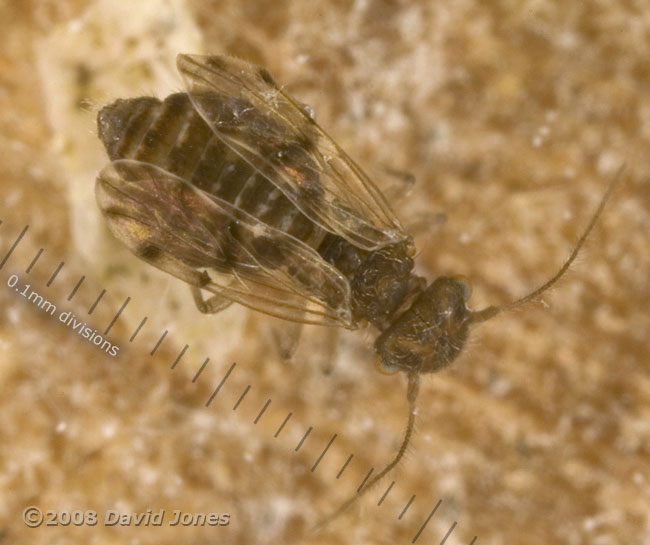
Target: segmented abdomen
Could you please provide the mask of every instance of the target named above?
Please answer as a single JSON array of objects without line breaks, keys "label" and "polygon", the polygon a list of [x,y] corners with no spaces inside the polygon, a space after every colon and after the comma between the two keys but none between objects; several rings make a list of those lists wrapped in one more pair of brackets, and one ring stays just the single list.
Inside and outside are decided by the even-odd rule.
[{"label": "segmented abdomen", "polygon": [[[401,304],[408,291],[413,262],[407,251],[407,242],[398,243],[370,252],[360,249],[337,235],[325,231],[307,217],[269,180],[222,142],[194,108],[186,92],[169,95],[164,101],[149,97],[119,100],[103,109],[98,116],[99,135],[111,160],[132,159],[157,166],[246,212],[261,222],[292,236],[313,248],[350,282],[354,320],[366,319],[382,330]],[[271,239],[238,232],[237,221],[232,219],[221,241],[222,255],[216,256],[216,261],[238,263],[238,259],[231,259],[235,254],[238,241],[244,238],[264,266],[275,268],[284,265],[283,255],[274,247]],[[319,198],[315,165],[309,164],[306,153],[294,142],[249,142],[249,146],[255,144],[272,164],[274,146],[279,146],[276,156],[281,156],[288,175],[310,177],[313,198]],[[233,98],[214,96],[223,108],[229,130],[246,130],[237,122],[236,109],[245,105],[228,103]],[[288,272],[302,286],[310,286],[313,281],[299,267],[293,266]],[[249,122],[265,122],[262,113],[257,120],[253,114]],[[202,263],[192,261],[192,266],[210,266],[210,262]]]},{"label": "segmented abdomen", "polygon": [[169,95],[163,102],[153,97],[142,97],[117,101],[103,109],[98,116],[99,134],[106,147],[110,160],[133,159],[158,166],[201,189],[230,203],[266,224],[291,235],[314,248],[318,247],[327,234],[309,219],[270,182],[221,141],[196,111],[186,92]]}]

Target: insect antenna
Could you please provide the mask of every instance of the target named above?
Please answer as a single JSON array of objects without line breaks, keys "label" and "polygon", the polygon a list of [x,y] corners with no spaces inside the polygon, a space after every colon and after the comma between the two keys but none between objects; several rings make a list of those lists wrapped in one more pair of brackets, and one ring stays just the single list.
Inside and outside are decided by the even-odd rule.
[{"label": "insect antenna", "polygon": [[623,165],[619,169],[600,201],[600,202],[587,227],[575,245],[569,257],[555,275],[541,286],[528,294],[510,303],[503,306],[489,306],[482,310],[473,312],[471,316],[471,323],[477,323],[487,321],[501,312],[508,311],[523,305],[535,299],[554,285],[567,271],[576,258],[601,215],[606,205],[610,199],[620,179],[625,166]]},{"label": "insect antenna", "polygon": [[414,430],[416,414],[416,401],[419,390],[419,376],[418,372],[408,373],[407,399],[408,403],[408,417],[405,434],[399,449],[393,459],[377,474],[359,490],[345,501],[334,511],[322,519],[313,527],[312,531],[316,532],[337,518],[362,497],[377,483],[401,461],[407,449]]},{"label": "insect antenna", "polygon": [[[508,304],[501,306],[490,306],[478,311],[472,311],[468,320],[472,323],[478,323],[486,321],[505,311],[509,311],[523,305],[535,299],[558,282],[567,271],[575,260],[599,219],[619,182],[624,169],[624,164],[619,169],[609,185],[588,225],[573,248],[570,255],[555,275],[538,288],[524,296]],[[351,496],[334,511],[322,519],[313,527],[312,531],[316,532],[337,518],[362,497],[378,482],[400,462],[407,450],[414,428],[416,413],[416,401],[419,389],[419,375],[417,371],[408,374],[408,382],[407,397],[409,414],[405,434],[399,450],[391,461],[360,490]]]}]

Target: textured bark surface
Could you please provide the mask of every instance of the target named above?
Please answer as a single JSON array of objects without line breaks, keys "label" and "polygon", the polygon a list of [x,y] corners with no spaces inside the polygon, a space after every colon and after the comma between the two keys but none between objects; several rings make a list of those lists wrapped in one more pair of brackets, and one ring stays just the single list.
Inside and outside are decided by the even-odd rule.
[{"label": "textured bark surface", "polygon": [[[158,20],[139,36],[133,34],[148,3],[59,1],[7,2],[0,7],[0,220],[0,260],[27,223],[30,229],[0,272],[0,534],[7,543],[410,543],[439,499],[443,500],[416,543],[439,543],[456,521],[446,544],[490,543],[645,544],[650,534],[650,170],[645,159],[650,145],[650,75],[646,58],[650,24],[643,2],[441,2],[241,0],[159,2]],[[373,368],[372,332],[345,332],[338,337],[338,358],[328,362],[333,342],[327,329],[306,327],[294,362],[284,364],[275,356],[269,319],[234,307],[213,318],[193,311],[188,288],[140,263],[108,237],[92,199],[93,176],[107,161],[95,136],[95,115],[101,105],[121,96],[165,95],[182,88],[173,66],[174,48],[202,47],[204,53],[235,54],[262,65],[299,100],[313,107],[319,123],[382,184],[396,183],[386,170],[411,171],[418,181],[412,191],[394,206],[407,225],[423,213],[445,213],[448,222],[416,236],[418,272],[432,279],[439,274],[462,274],[473,282],[472,307],[507,303],[541,284],[561,266],[621,163],[627,164],[623,181],[572,271],[543,300],[482,325],[473,332],[468,349],[451,368],[422,381],[416,433],[405,462],[357,506],[316,536],[308,528],[352,493],[372,466],[377,472],[398,447],[406,417],[405,378],[378,374]],[[53,303],[102,333],[127,295],[132,301],[108,335],[121,349],[114,359],[7,286],[11,273]],[[20,514],[30,504],[45,510],[96,510],[101,520],[97,526],[26,528]],[[163,527],[106,527],[102,521],[108,509],[124,512],[167,511]],[[231,513],[226,527],[168,527],[172,511]],[[204,404],[234,361],[238,364],[208,409]],[[122,26],[101,14],[128,9],[131,13]],[[128,341],[144,314],[149,320],[133,344]],[[335,433],[336,439],[314,472],[312,466]],[[72,301],[65,300],[81,275],[87,277]],[[191,345],[173,372],[169,367],[186,343]],[[90,317],[87,312],[103,288],[108,292]],[[165,328],[170,332],[153,357],[149,354]],[[29,275],[25,270],[40,247],[45,250]],[[50,287],[45,285],[61,260],[66,264]],[[380,508],[375,505],[393,479],[396,483]],[[293,415],[277,438],[273,436],[289,411]],[[268,399],[273,400],[257,424],[252,423]],[[339,480],[336,475],[352,452],[354,457]],[[211,359],[199,378],[191,382],[206,357]],[[401,520],[396,519],[414,493],[415,499]],[[232,408],[249,384],[251,389],[234,412]],[[296,453],[295,448],[310,426],[314,428]]]}]

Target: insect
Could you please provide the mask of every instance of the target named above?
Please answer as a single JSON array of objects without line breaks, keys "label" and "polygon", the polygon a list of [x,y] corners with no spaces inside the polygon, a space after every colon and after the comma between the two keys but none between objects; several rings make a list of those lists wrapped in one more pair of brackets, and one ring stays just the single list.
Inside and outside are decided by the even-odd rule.
[{"label": "insect", "polygon": [[[188,283],[200,312],[216,313],[235,302],[286,320],[354,329],[369,324],[379,332],[374,344],[380,370],[387,373],[404,372],[408,378],[408,417],[403,441],[396,455],[369,483],[321,523],[336,517],[398,464],[405,452],[413,431],[420,375],[445,368],[461,353],[472,326],[531,301],[551,287],[567,271],[594,226],[614,188],[617,175],[567,261],[545,284],[510,304],[473,311],[468,306],[470,286],[463,278],[439,277],[431,283],[413,273],[414,245],[379,190],[359,167],[315,121],[312,111],[284,92],[265,69],[231,57],[181,55],[176,60],[186,88],[161,100],[151,97],[120,99],[98,113],[98,131],[111,162],[100,172],[96,184],[96,199],[112,233],[140,258]],[[204,301],[202,289],[213,294]]]}]

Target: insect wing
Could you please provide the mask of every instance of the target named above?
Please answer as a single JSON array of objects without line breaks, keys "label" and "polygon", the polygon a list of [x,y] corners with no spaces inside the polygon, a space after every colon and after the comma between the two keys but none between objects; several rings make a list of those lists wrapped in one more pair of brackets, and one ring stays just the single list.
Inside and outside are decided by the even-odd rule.
[{"label": "insect wing", "polygon": [[266,70],[234,58],[212,56],[178,55],[177,64],[194,106],[219,139],[276,186],[299,210],[322,228],[340,236],[359,248],[373,250],[404,240],[408,237],[381,193],[354,162],[345,153],[316,123],[307,107],[301,105],[280,89]]},{"label": "insect wing", "polygon": [[106,166],[99,174],[96,185],[96,198],[111,230],[132,252],[153,265],[191,284],[252,308],[284,319],[308,323],[353,327],[350,306],[350,287],[346,278],[310,247],[290,235],[269,226],[224,200],[203,191],[182,179],[152,164],[133,160],[117,160]]}]

